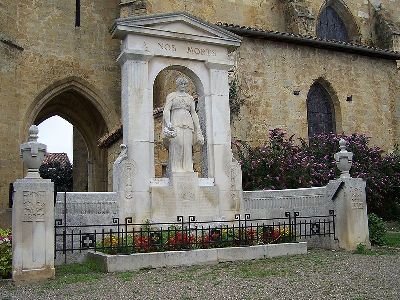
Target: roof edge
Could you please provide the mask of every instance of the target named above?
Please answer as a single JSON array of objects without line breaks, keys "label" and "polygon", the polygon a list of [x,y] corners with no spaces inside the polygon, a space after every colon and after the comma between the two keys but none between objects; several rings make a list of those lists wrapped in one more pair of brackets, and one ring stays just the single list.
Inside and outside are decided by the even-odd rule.
[{"label": "roof edge", "polygon": [[366,46],[344,42],[339,41],[327,40],[309,36],[305,36],[288,33],[273,31],[266,31],[254,28],[224,23],[218,23],[217,25],[238,35],[275,41],[295,44],[341,52],[349,53],[378,58],[390,60],[400,60],[400,52]]}]

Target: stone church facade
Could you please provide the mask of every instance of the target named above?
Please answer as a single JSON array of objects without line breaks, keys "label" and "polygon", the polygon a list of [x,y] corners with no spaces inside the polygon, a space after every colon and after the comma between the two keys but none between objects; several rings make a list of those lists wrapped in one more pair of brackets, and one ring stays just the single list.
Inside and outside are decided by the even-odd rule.
[{"label": "stone church facade", "polygon": [[[79,191],[108,191],[112,185],[111,168],[117,155],[121,138],[121,71],[116,59],[120,51],[119,40],[112,39],[110,29],[117,18],[133,17],[137,15],[182,11],[241,36],[243,45],[230,55],[236,64],[230,74],[232,91],[231,124],[233,138],[259,144],[265,141],[269,130],[278,127],[298,137],[306,138],[312,134],[324,132],[364,133],[371,137],[371,143],[388,151],[393,150],[400,140],[400,77],[399,73],[400,49],[400,0],[186,0],[69,0],[23,1],[0,0],[0,136],[2,143],[0,150],[0,226],[9,222],[9,184],[23,175],[23,166],[18,154],[20,143],[26,140],[30,124],[38,124],[52,116],[59,115],[74,125],[74,188]],[[154,118],[157,125],[160,119],[160,109],[174,74],[161,74],[155,84]],[[162,173],[166,154],[161,148],[155,134],[156,173]],[[211,53],[202,53],[200,49],[191,49],[201,57]]]}]

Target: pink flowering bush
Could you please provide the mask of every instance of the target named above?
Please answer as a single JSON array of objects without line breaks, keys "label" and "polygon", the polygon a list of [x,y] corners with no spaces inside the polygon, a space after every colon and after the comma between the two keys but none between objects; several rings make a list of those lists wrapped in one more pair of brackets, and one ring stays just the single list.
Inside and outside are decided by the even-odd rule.
[{"label": "pink flowering bush", "polygon": [[373,212],[385,218],[400,218],[400,156],[395,154],[385,155],[379,147],[368,147],[369,137],[362,134],[354,134],[349,136],[332,134],[322,134],[311,137],[308,142],[301,139],[295,144],[293,136],[287,137],[286,133],[279,129],[270,130],[269,140],[266,144],[256,147],[251,147],[247,144],[239,141],[233,142],[237,149],[243,173],[243,190],[300,188],[326,185],[330,180],[338,177],[340,173],[336,166],[333,155],[339,151],[338,140],[343,137],[347,142],[347,150],[354,153],[353,166],[350,172],[352,177],[363,178],[367,183],[367,200],[369,212]]},{"label": "pink flowering bush", "polygon": [[0,228],[0,278],[8,278],[11,276],[12,264],[12,237],[11,230],[5,230]]}]

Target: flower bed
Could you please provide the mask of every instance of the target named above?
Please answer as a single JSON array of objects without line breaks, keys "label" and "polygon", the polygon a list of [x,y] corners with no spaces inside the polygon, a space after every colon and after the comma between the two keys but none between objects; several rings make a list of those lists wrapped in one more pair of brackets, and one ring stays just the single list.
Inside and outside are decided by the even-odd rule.
[{"label": "flower bed", "polygon": [[0,278],[4,279],[7,278],[11,278],[12,264],[12,237],[11,230],[7,229],[1,229],[0,227]]},{"label": "flower bed", "polygon": [[96,243],[95,251],[102,252],[108,254],[125,254],[174,251],[204,249],[234,247],[282,243],[295,241],[293,235],[292,237],[290,226],[277,225],[273,226],[263,226],[239,227],[227,226],[200,228],[168,227],[168,229],[160,229],[148,226],[137,231],[133,230],[127,233],[105,234],[100,241]]}]

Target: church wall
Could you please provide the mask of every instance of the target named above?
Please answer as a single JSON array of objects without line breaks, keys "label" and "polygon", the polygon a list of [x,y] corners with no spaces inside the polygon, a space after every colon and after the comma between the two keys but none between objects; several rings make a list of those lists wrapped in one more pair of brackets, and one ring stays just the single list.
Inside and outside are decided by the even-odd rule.
[{"label": "church wall", "polygon": [[[8,204],[8,184],[24,174],[19,156],[19,144],[27,138],[26,131],[30,107],[41,92],[58,82],[70,77],[79,78],[86,82],[104,103],[108,129],[114,128],[120,121],[120,66],[114,61],[119,53],[119,41],[111,39],[109,29],[120,13],[120,0],[81,0],[81,27],[75,27],[75,1],[53,0],[31,1],[0,0],[0,36],[15,41],[24,51],[0,42],[0,136],[2,143],[0,150],[0,213]],[[282,43],[244,38],[243,44],[236,54],[239,92],[244,101],[239,116],[233,120],[232,137],[256,143],[264,141],[268,135],[268,130],[279,126],[299,137],[307,137],[306,97],[313,80],[322,77],[328,81],[336,92],[341,109],[341,123],[336,127],[347,133],[358,131],[372,136],[371,144],[390,150],[400,138],[399,118],[400,80],[394,62]],[[220,21],[270,30],[285,31],[289,29],[285,17],[285,0],[140,0],[146,4],[145,14],[186,11],[211,23]],[[400,0],[351,1],[345,1],[362,35],[362,42],[368,44],[374,40],[372,19],[373,9],[370,2],[382,2],[384,8],[388,10],[396,22],[400,21]],[[112,165],[119,152],[119,140],[108,151],[109,188],[111,185]],[[316,19],[324,0],[303,0],[304,4]],[[160,161],[165,160],[165,152],[160,151]],[[352,103],[345,100],[350,94],[354,97]],[[301,91],[299,96],[292,95],[294,89]],[[314,28],[308,34],[316,34]],[[162,171],[158,166],[157,175]]]},{"label": "church wall", "polygon": [[163,13],[181,11],[185,11],[211,23],[221,22],[225,22],[263,28],[267,28],[281,31],[285,31],[285,24],[283,12],[284,6],[282,0],[199,0],[195,1],[169,0],[146,0],[148,13]]},{"label": "church wall", "polygon": [[5,213],[5,209],[8,208],[9,190],[9,183],[22,173],[22,166],[16,166],[14,162],[19,161],[19,142],[18,138],[19,133],[19,129],[16,125],[16,117],[19,112],[18,94],[21,86],[18,80],[19,76],[16,67],[22,51],[16,43],[17,6],[16,1],[10,0],[0,0],[0,113],[0,137],[1,141],[0,154],[0,226],[5,225],[10,219],[10,215]]},{"label": "church wall", "polygon": [[[240,99],[243,103],[240,113],[234,120],[232,126],[232,138],[249,141],[253,144],[260,144],[267,139],[269,130],[279,127],[287,131],[289,135],[294,134],[298,137],[307,138],[308,133],[306,103],[308,91],[315,80],[321,78],[330,83],[332,89],[335,93],[341,112],[341,116],[336,109],[336,120],[342,120],[336,124],[337,132],[351,133],[356,132],[371,136],[371,145],[378,146],[386,150],[392,150],[396,141],[396,135],[394,123],[395,104],[393,95],[399,92],[395,82],[398,76],[395,62],[307,47],[269,41],[245,38],[241,46],[236,52],[237,68],[235,73],[239,84],[238,92]],[[348,96],[352,96],[352,102],[346,101]],[[301,91],[298,96],[294,95],[294,91]]]},{"label": "church wall", "polygon": [[[109,129],[119,123],[120,113],[120,68],[115,59],[119,53],[119,41],[111,39],[109,28],[119,13],[118,0],[95,1],[81,0],[81,27],[75,27],[75,1],[55,0],[49,1],[7,1],[6,11],[14,9],[18,15],[18,22],[14,22],[15,29],[12,33],[12,38],[25,49],[19,52],[0,42],[0,80],[1,84],[0,99],[0,105],[2,114],[0,118],[0,136],[2,143],[0,150],[0,211],[8,205],[8,185],[17,178],[23,176],[22,163],[19,157],[19,144],[27,139],[27,133],[26,129],[33,120],[26,117],[31,113],[33,103],[40,100],[38,95],[55,83],[71,77],[79,78],[89,87],[104,104],[105,118]],[[1,22],[0,33],[3,33],[3,26]],[[4,8],[0,4],[0,14]],[[0,22],[5,19],[1,17]],[[3,5],[4,0],[0,0]]]}]

